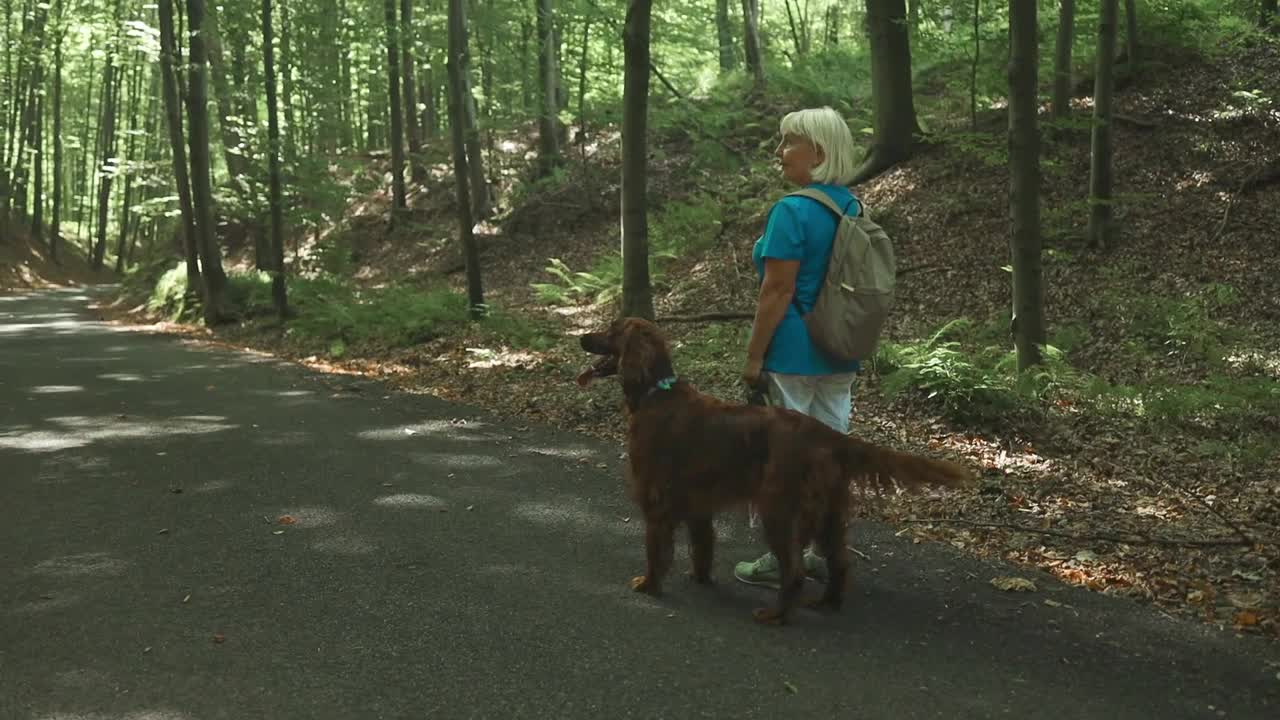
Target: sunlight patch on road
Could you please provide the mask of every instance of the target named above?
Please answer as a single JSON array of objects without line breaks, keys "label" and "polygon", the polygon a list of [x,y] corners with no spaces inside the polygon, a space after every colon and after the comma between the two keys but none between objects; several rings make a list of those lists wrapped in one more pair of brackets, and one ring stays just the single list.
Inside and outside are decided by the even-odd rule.
[{"label": "sunlight patch on road", "polygon": [[235,428],[235,425],[224,422],[226,418],[219,416],[207,416],[200,420],[187,418],[136,419],[114,415],[98,416],[64,416],[48,418],[47,422],[61,427],[61,430],[31,430],[0,432],[0,449],[10,449],[34,452],[49,452],[87,446],[95,442],[134,439],[155,440],[159,438],[187,435],[209,434]]},{"label": "sunlight patch on road", "polygon": [[121,714],[83,713],[66,713],[58,712],[48,715],[36,716],[34,720],[193,720],[193,716],[178,711],[157,709],[148,709]]},{"label": "sunlight patch on road", "polygon": [[112,557],[108,553],[96,552],[63,556],[43,561],[33,569],[39,574],[61,577],[86,576],[117,576],[123,574],[129,563]]},{"label": "sunlight patch on road", "polygon": [[80,596],[72,594],[58,593],[43,595],[38,599],[15,606],[9,613],[18,616],[30,616],[70,607],[74,605],[80,600]]},{"label": "sunlight patch on road", "polygon": [[486,428],[487,424],[477,421],[440,420],[427,420],[419,422],[399,425],[391,427],[370,429],[357,433],[358,438],[368,440],[403,440],[421,436],[441,437],[464,441],[480,441],[493,439],[485,436],[473,434],[469,431]]},{"label": "sunlight patch on road", "polygon": [[371,554],[377,548],[372,542],[356,535],[348,534],[339,534],[318,539],[310,544],[310,548],[317,551],[340,555],[358,555]]},{"label": "sunlight patch on road", "polygon": [[275,513],[276,518],[290,517],[294,520],[289,525],[298,528],[314,528],[330,526],[336,523],[338,519],[338,513],[329,508],[319,507],[301,507],[303,508],[285,509],[280,510]]},{"label": "sunlight patch on road", "polygon": [[411,454],[412,460],[416,463],[430,467],[451,469],[496,467],[502,465],[502,460],[496,457],[488,455],[449,453],[439,452],[422,452]]},{"label": "sunlight patch on road", "polygon": [[77,385],[44,385],[42,386],[34,386],[28,390],[32,394],[62,394],[78,392],[84,392],[85,387]]},{"label": "sunlight patch on road", "polygon": [[143,382],[148,379],[135,373],[106,373],[96,376],[101,379],[114,380],[121,382]]},{"label": "sunlight patch on road", "polygon": [[603,531],[624,535],[633,535],[640,532],[640,523],[626,520],[622,517],[613,517],[583,506],[581,501],[567,498],[559,502],[525,502],[517,504],[513,509],[513,514],[520,518],[546,527],[561,528],[576,528],[582,530],[598,532]]},{"label": "sunlight patch on road", "polygon": [[448,502],[438,497],[424,494],[402,493],[380,497],[374,500],[373,504],[384,507],[418,509],[443,509],[448,507]]}]

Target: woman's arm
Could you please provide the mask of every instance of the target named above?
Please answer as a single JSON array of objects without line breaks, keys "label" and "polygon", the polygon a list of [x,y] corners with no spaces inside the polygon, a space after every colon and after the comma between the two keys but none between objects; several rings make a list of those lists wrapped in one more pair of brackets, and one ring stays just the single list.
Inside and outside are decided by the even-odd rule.
[{"label": "woman's arm", "polygon": [[766,257],[764,278],[760,288],[751,335],[747,349],[748,366],[755,364],[757,368],[762,361],[775,331],[785,314],[794,294],[796,278],[800,264],[800,260],[785,260]]}]

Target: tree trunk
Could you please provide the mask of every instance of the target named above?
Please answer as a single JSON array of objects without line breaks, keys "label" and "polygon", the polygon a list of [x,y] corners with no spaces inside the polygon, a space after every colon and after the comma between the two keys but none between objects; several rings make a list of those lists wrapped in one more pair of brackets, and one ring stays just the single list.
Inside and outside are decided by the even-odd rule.
[{"label": "tree trunk", "polygon": [[874,106],[872,146],[851,184],[857,184],[872,178],[909,157],[916,137],[921,134],[914,105],[909,35],[906,24],[904,0],[867,0],[867,24],[870,42],[872,73],[872,101]]},{"label": "tree trunk", "polygon": [[729,0],[716,0],[716,21],[719,50],[719,66],[722,73],[734,70],[737,65],[736,50],[734,44],[734,38],[729,13]]},{"label": "tree trunk", "polygon": [[401,19],[401,53],[402,57],[404,98],[411,172],[413,182],[421,184],[427,181],[427,169],[422,158],[422,137],[419,121],[416,92],[415,57],[416,45],[413,40],[415,36],[413,26],[413,0],[400,0]]},{"label": "tree trunk", "polygon": [[396,0],[384,0],[386,29],[386,63],[390,117],[389,128],[389,141],[391,153],[391,169],[393,196],[393,204],[390,214],[392,225],[396,224],[397,211],[407,209],[407,194],[405,176],[403,115],[401,105],[400,60],[397,41],[398,29]]},{"label": "tree trunk", "polygon": [[189,43],[188,111],[192,190],[196,229],[205,291],[203,312],[206,324],[215,325],[224,319],[223,301],[226,279],[221,262],[220,251],[214,231],[214,215],[209,150],[209,124],[207,108],[207,50],[203,31],[205,0],[187,0]]},{"label": "tree trunk", "polygon": [[1091,156],[1090,201],[1091,210],[1088,226],[1088,244],[1090,248],[1110,248],[1112,241],[1113,187],[1112,164],[1112,133],[1113,113],[1112,109],[1117,23],[1117,0],[1101,0],[1097,47]]},{"label": "tree trunk", "polygon": [[585,100],[588,84],[588,73],[590,40],[591,18],[586,17],[583,24],[583,37],[579,65],[578,109],[579,123],[578,143],[584,150],[583,158],[585,163],[585,145],[587,134],[587,122]]},{"label": "tree trunk", "polygon": [[1037,73],[1038,63],[1037,2],[1026,0],[1010,4],[1009,119],[1010,206],[1011,228],[1010,240],[1013,271],[1013,307],[1012,324],[1019,372],[1040,362],[1040,347],[1045,341],[1039,203],[1040,187]]},{"label": "tree trunk", "polygon": [[277,5],[281,15],[280,22],[280,72],[282,84],[281,106],[284,114],[284,121],[282,129],[284,158],[288,162],[292,162],[296,156],[296,129],[293,99],[291,36],[289,9],[289,0],[278,0]]},{"label": "tree trunk", "polygon": [[1125,0],[1126,28],[1126,47],[1128,59],[1127,63],[1130,74],[1137,72],[1139,68],[1140,52],[1136,6],[1135,0]]},{"label": "tree trunk", "polygon": [[140,66],[134,65],[129,102],[129,127],[125,153],[120,159],[123,178],[123,186],[121,196],[121,205],[118,223],[118,238],[115,269],[116,273],[122,273],[125,268],[126,253],[131,221],[130,222],[133,171],[131,165],[134,153],[138,128],[138,108],[140,103],[142,70]]},{"label": "tree trunk", "polygon": [[44,234],[43,197],[44,162],[43,139],[44,109],[45,105],[43,94],[38,94],[36,100],[33,144],[34,152],[32,161],[33,169],[33,180],[31,230],[32,239],[37,242],[43,241]]},{"label": "tree trunk", "polygon": [[285,280],[282,195],[280,171],[280,137],[278,117],[278,103],[272,39],[272,21],[271,0],[262,0],[262,14],[264,69],[264,78],[266,87],[268,122],[268,157],[271,255],[273,260],[272,275],[272,297],[278,315],[282,320],[288,316],[287,292]]},{"label": "tree trunk", "polygon": [[100,123],[101,143],[101,163],[99,167],[100,175],[96,209],[97,213],[97,227],[91,262],[91,267],[95,270],[101,269],[104,263],[110,192],[115,170],[109,166],[114,156],[115,127],[116,109],[118,105],[120,87],[123,83],[123,68],[115,67],[115,56],[110,54],[105,70],[102,110],[103,118]]},{"label": "tree trunk", "polygon": [[554,20],[551,0],[537,0],[537,20],[540,90],[541,100],[539,118],[539,176],[549,175],[560,163],[560,151],[558,142],[557,75],[553,28]]},{"label": "tree trunk", "polygon": [[[84,226],[87,216],[85,205],[86,201],[92,193],[90,168],[98,153],[97,142],[100,134],[95,127],[93,135],[96,141],[90,156],[87,144],[82,144],[77,159],[77,190],[79,197],[77,208],[77,236],[83,239],[85,235]],[[87,141],[90,136],[90,129],[94,116],[93,109],[95,88],[99,93],[98,103],[101,104],[101,95],[103,88],[97,87],[93,79],[96,75],[96,57],[91,56],[89,64],[87,96],[82,124],[81,138]],[[4,175],[0,172],[0,181]]]},{"label": "tree trunk", "polygon": [[62,50],[66,27],[64,8],[64,0],[56,0],[55,12],[57,17],[57,34],[54,50],[53,105],[52,129],[53,179],[51,218],[49,243],[51,260],[56,264],[60,264],[58,253],[64,179],[62,127],[62,69],[63,65]]},{"label": "tree trunk", "polygon": [[468,64],[467,29],[464,0],[448,0],[448,54],[446,63],[449,85],[448,113],[451,136],[460,242],[466,272],[470,315],[474,320],[482,316],[484,304],[478,250],[473,232],[474,223],[469,188],[470,175],[465,136],[465,120],[466,106],[470,91],[466,73]]},{"label": "tree trunk", "polygon": [[754,90],[758,92],[763,90],[765,83],[759,28],[759,0],[742,0],[744,23],[744,50],[746,65],[752,75],[754,83]]},{"label": "tree trunk", "polygon": [[[477,220],[483,220],[492,216],[492,202],[484,169],[484,163],[477,121],[477,106],[471,91],[468,71],[464,71],[462,78],[464,93],[463,100],[465,140],[469,163],[471,197],[473,202],[473,214]],[[469,59],[465,59],[464,70],[469,64]]]},{"label": "tree trunk", "polygon": [[1058,120],[1067,118],[1070,113],[1072,67],[1071,63],[1074,32],[1074,0],[1059,0],[1059,21],[1056,38],[1052,108],[1053,119]]},{"label": "tree trunk", "polygon": [[199,264],[198,240],[195,225],[195,215],[183,134],[182,109],[178,94],[176,71],[177,64],[173,4],[173,0],[158,0],[161,50],[160,57],[162,92],[165,107],[172,162],[181,216],[181,223],[186,262],[187,292],[197,292],[203,285]]},{"label": "tree trunk", "polygon": [[981,54],[981,44],[980,40],[981,30],[981,0],[973,0],[973,27],[974,53],[971,65],[970,103],[971,107],[971,130],[976,133],[978,129],[977,110],[977,84],[978,72]]},{"label": "tree trunk", "polygon": [[237,126],[232,93],[226,78],[222,49],[221,32],[218,23],[216,4],[206,6],[205,27],[204,37],[209,55],[209,68],[214,87],[226,167],[235,187],[239,186],[234,181],[248,173],[248,159],[245,154],[246,148]]},{"label": "tree trunk", "polygon": [[356,108],[358,97],[357,91],[352,84],[351,64],[348,50],[352,44],[345,23],[348,13],[345,0],[338,0],[338,14],[339,22],[344,23],[339,30],[340,51],[339,56],[339,94],[343,101],[343,115],[341,128],[341,142],[344,149],[354,148],[358,124]]},{"label": "tree trunk", "polygon": [[621,203],[623,272],[622,315],[654,319],[654,312],[649,267],[649,255],[647,231],[647,111],[650,70],[650,32],[652,0],[629,0],[624,30],[624,90],[623,105]]}]

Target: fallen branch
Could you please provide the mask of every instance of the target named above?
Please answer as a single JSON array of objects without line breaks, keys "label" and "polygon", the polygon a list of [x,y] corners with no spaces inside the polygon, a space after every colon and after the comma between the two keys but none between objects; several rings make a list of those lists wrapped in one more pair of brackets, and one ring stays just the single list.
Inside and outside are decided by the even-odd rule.
[{"label": "fallen branch", "polygon": [[1147,118],[1120,113],[1113,113],[1114,120],[1132,125],[1144,129],[1153,129],[1158,127],[1158,123]]},{"label": "fallen branch", "polygon": [[656,318],[656,322],[660,324],[671,323],[683,323],[706,322],[733,320],[753,320],[756,315],[752,312],[714,312],[701,314],[681,316],[669,316]]},{"label": "fallen branch", "polygon": [[1229,198],[1222,218],[1217,228],[1209,239],[1209,243],[1214,244],[1223,232],[1229,219],[1231,211],[1236,199],[1260,177],[1267,166],[1264,165],[1257,168],[1240,183],[1236,190]]},{"label": "fallen branch", "polygon": [[962,519],[940,518],[906,518],[902,522],[917,524],[943,523],[994,529],[1007,529],[1012,531],[1058,537],[1079,541],[1098,541],[1132,545],[1157,545],[1191,547],[1236,546],[1248,546],[1261,543],[1261,541],[1246,541],[1235,538],[1219,538],[1199,540],[1142,536],[1124,536],[1108,533],[1082,534],[1034,528],[1012,524],[978,522]]}]

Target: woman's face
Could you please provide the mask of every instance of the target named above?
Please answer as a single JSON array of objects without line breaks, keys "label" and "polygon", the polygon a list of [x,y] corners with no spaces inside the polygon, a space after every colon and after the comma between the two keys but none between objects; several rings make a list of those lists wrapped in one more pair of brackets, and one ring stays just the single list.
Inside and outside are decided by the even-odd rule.
[{"label": "woman's face", "polygon": [[811,140],[799,135],[789,133],[784,135],[774,153],[780,160],[783,176],[791,183],[802,186],[807,185],[812,182],[812,170],[823,161],[823,152]]}]

